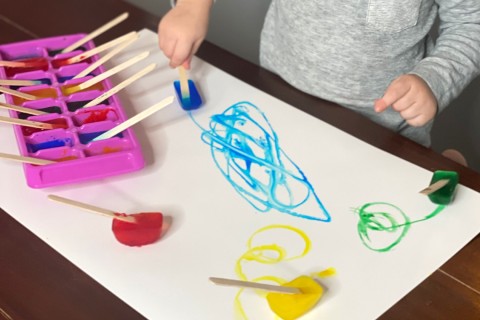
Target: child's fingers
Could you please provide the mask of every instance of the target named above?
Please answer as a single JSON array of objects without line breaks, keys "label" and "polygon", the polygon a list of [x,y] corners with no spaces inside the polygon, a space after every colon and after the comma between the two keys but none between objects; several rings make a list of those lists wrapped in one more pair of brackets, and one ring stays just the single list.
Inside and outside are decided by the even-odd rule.
[{"label": "child's fingers", "polygon": [[158,41],[159,47],[164,53],[168,57],[170,57],[173,52],[174,46],[175,48],[175,44],[177,37],[173,36],[172,29],[167,25],[165,20],[161,20],[158,27]]},{"label": "child's fingers", "polygon": [[406,110],[401,114],[408,124],[415,127],[419,127],[424,125],[434,118],[436,111],[436,106],[432,106],[431,108],[425,108],[423,104],[416,104],[410,108]]},{"label": "child's fingers", "polygon": [[192,58],[188,59],[181,65],[187,70],[188,70],[190,69],[191,59]]},{"label": "child's fingers", "polygon": [[420,111],[416,108],[413,106],[409,106],[411,107],[406,108],[401,111],[400,112],[401,117],[406,120],[408,121],[411,120],[420,115]]},{"label": "child's fingers", "polygon": [[199,40],[195,42],[191,51],[189,55],[186,60],[182,63],[182,66],[187,70],[189,70],[191,65],[191,61],[193,56],[198,50],[203,40]]},{"label": "child's fingers", "polygon": [[183,64],[188,60],[191,59],[192,54],[192,50],[193,48],[191,43],[187,41],[188,42],[177,42],[175,48],[174,52],[170,59],[170,66],[174,68],[175,68]]},{"label": "child's fingers", "polygon": [[426,124],[429,120],[424,114],[418,114],[418,115],[410,119],[406,120],[406,122],[410,125],[414,127],[420,127]]},{"label": "child's fingers", "polygon": [[375,99],[374,106],[374,110],[377,112],[382,112],[388,108],[388,106],[385,101],[381,98],[376,100]]},{"label": "child's fingers", "polygon": [[383,112],[388,106],[392,105],[401,99],[407,94],[411,87],[407,82],[401,81],[401,77],[396,80],[392,82],[385,92],[383,97],[375,101],[375,104],[374,108],[376,112]]},{"label": "child's fingers", "polygon": [[176,46],[176,40],[172,39],[173,40],[165,40],[160,42],[160,48],[163,52],[167,58],[171,59],[174,54]]},{"label": "child's fingers", "polygon": [[401,112],[407,109],[412,107],[415,103],[415,102],[409,94],[407,94],[401,98],[394,103],[392,105],[392,109],[398,112]]},{"label": "child's fingers", "polygon": [[409,91],[411,87],[409,84],[403,81],[394,81],[387,89],[385,93],[384,94],[383,99],[387,105],[392,105],[404,97]]}]

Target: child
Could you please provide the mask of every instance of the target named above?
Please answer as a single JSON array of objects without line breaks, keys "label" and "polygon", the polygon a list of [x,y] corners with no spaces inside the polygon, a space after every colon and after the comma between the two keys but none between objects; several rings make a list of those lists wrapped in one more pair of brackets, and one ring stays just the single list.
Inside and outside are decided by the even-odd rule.
[{"label": "child", "polygon": [[[277,74],[293,86],[305,92],[339,104],[358,112],[377,122],[426,146],[430,146],[430,131],[435,115],[446,107],[480,72],[480,0],[347,0],[343,1],[325,0],[272,0],[266,16],[261,36],[260,62],[263,67]],[[210,10],[214,0],[178,0],[176,6],[166,14],[159,24],[159,46],[170,60],[170,67],[176,67],[183,64],[189,69],[191,59],[206,35]],[[439,35],[435,43],[429,34],[438,15],[439,19]]]}]

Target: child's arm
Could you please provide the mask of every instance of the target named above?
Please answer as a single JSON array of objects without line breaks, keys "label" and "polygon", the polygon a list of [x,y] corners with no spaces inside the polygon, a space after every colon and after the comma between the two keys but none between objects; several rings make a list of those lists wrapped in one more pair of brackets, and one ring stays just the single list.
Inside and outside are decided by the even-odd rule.
[{"label": "child's arm", "polygon": [[435,0],[439,7],[440,32],[434,48],[428,56],[418,63],[409,75],[404,75],[393,81],[386,91],[383,98],[375,101],[375,110],[379,112],[384,110],[390,105],[406,119],[409,124],[415,126],[420,126],[425,124],[433,118],[438,110],[443,110],[474,78],[480,74],[480,0]]},{"label": "child's arm", "polygon": [[210,9],[214,0],[178,0],[176,6],[169,11],[161,20],[158,27],[158,36],[160,48],[170,61],[170,66],[174,68],[183,65],[188,69],[192,57],[198,49],[205,37],[207,32]]}]

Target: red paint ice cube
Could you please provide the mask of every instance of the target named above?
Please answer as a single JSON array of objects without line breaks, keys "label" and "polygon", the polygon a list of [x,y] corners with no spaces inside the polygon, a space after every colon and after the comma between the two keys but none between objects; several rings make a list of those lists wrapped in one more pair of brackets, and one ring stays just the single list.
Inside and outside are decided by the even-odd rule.
[{"label": "red paint ice cube", "polygon": [[145,212],[143,213],[130,214],[128,215],[120,213],[116,215],[123,216],[134,217],[136,222],[128,222],[117,219],[113,219],[112,226],[112,230],[116,239],[121,243],[130,246],[141,246],[150,244],[156,242],[161,236],[163,220],[163,215],[158,212]]}]

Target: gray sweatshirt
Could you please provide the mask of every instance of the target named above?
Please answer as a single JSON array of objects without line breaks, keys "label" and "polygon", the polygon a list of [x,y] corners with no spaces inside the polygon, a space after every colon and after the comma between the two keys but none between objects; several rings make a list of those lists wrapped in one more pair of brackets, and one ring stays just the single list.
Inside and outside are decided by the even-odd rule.
[{"label": "gray sweatshirt", "polygon": [[[305,92],[350,108],[365,115],[371,119],[424,145],[430,145],[430,123],[421,128],[413,128],[406,124],[399,114],[390,108],[385,112],[377,114],[373,111],[374,100],[381,97],[391,81],[403,74],[412,73],[422,77],[433,91],[438,103],[439,110],[443,110],[480,72],[480,0],[272,0],[261,35],[260,63],[266,68],[278,74],[293,86]],[[429,34],[438,14],[440,20],[438,37],[434,43]]]}]

